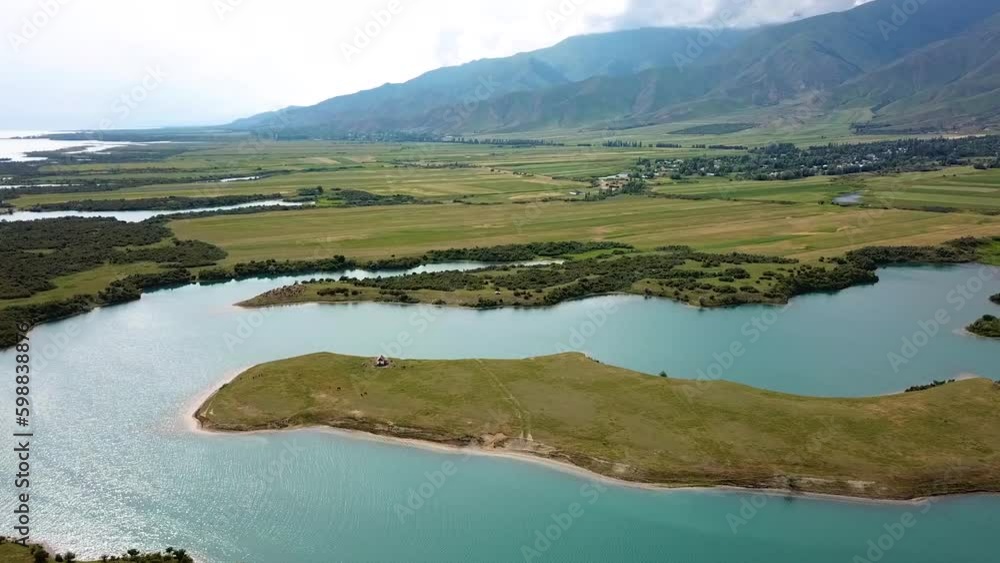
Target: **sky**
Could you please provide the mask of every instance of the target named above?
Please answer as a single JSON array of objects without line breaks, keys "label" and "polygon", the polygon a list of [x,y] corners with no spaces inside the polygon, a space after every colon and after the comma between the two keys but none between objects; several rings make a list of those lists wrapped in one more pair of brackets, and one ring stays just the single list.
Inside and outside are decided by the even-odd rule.
[{"label": "sky", "polygon": [[435,68],[542,48],[573,35],[647,26],[751,26],[785,21],[850,8],[864,0],[250,0],[4,0],[0,5],[0,129],[109,129],[225,123],[236,118],[292,105],[305,105],[390,82],[402,82]]}]

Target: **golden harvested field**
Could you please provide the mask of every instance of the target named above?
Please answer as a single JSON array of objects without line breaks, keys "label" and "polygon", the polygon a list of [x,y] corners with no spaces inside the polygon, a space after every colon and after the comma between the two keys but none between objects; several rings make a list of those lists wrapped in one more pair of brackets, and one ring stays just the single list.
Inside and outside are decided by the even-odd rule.
[{"label": "golden harvested field", "polygon": [[621,197],[599,202],[558,202],[475,206],[456,204],[394,206],[342,209],[329,208],[286,213],[222,216],[174,221],[169,224],[180,239],[196,239],[216,244],[229,252],[227,263],[264,259],[314,259],[340,254],[358,258],[414,255],[433,249],[539,241],[572,240],[615,240],[646,249],[672,244],[683,244],[714,252],[733,250],[816,259],[871,245],[934,244],[964,236],[982,236],[1000,234],[1000,217],[969,214],[847,208],[815,205],[787,205],[746,201],[682,200],[640,197]]}]

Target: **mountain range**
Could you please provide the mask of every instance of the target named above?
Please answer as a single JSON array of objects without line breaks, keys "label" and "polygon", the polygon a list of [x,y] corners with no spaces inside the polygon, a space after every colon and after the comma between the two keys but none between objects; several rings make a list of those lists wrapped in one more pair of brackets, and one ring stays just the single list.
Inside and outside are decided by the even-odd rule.
[{"label": "mountain range", "polygon": [[238,120],[226,127],[278,136],[349,137],[389,132],[424,135],[505,134],[551,128],[628,127],[694,119],[719,119],[738,112],[744,119],[755,112],[766,115],[769,108],[804,107],[820,114],[851,108],[868,108],[873,118],[858,126],[860,131],[904,132],[984,130],[1000,124],[1000,3],[996,0],[875,0],[855,8],[782,24],[749,29],[647,28],[571,37],[549,48],[434,70],[411,80],[329,99],[312,106],[287,108]]}]

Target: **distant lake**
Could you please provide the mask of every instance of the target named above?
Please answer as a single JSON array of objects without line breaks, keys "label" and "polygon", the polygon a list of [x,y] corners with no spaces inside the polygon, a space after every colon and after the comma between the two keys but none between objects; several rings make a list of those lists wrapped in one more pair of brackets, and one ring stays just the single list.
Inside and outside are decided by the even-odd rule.
[{"label": "distant lake", "polygon": [[834,198],[832,201],[836,204],[845,206],[856,205],[862,203],[863,194],[857,192],[855,193],[845,194]]},{"label": "distant lake", "polygon": [[277,206],[294,207],[304,205],[297,202],[287,202],[280,200],[264,200],[226,206],[180,210],[120,211],[43,211],[39,212],[25,211],[17,211],[7,214],[0,213],[0,222],[25,221],[66,217],[109,217],[128,222],[137,222],[163,215],[172,215],[186,213],[227,210],[267,206]]},{"label": "distant lake", "polygon": [[108,142],[93,140],[70,141],[46,139],[18,139],[13,137],[37,136],[52,133],[45,131],[22,131],[0,130],[0,159],[9,159],[13,161],[23,161],[44,160],[43,158],[27,156],[27,153],[38,151],[48,151],[79,147],[81,152],[97,152],[118,146],[123,146],[134,143],[122,142]]},{"label": "distant lake", "polygon": [[[949,294],[981,274],[982,266],[882,268],[878,285],[796,298],[788,308],[753,306],[704,311],[666,300],[619,295],[576,301],[545,309],[478,310],[385,304],[305,305],[246,311],[232,303],[309,276],[259,279],[156,291],[137,301],[38,327],[31,332],[36,451],[32,450],[33,538],[93,558],[132,547],[154,550],[183,545],[203,563],[394,562],[525,562],[523,546],[536,547],[539,533],[559,534],[533,562],[850,563],[857,557],[881,563],[982,563],[995,559],[1000,495],[951,497],[923,507],[758,496],[750,492],[648,491],[608,485],[598,494],[586,478],[515,460],[455,455],[375,442],[317,430],[213,436],[188,429],[198,396],[254,364],[318,351],[417,358],[519,358],[577,348],[602,361],[654,374],[664,370],[674,377],[698,377],[700,371],[763,388],[813,395],[856,396],[895,392],[914,384],[971,373],[1000,379],[1000,343],[961,335],[959,329],[991,307],[987,296],[1000,290],[1000,275],[980,284],[960,309]],[[869,542],[879,539],[908,512],[916,525],[882,555],[869,559]],[[904,338],[921,344],[910,362],[893,368],[886,356],[904,346]],[[913,337],[940,308],[949,313],[950,322],[924,339]],[[575,502],[584,510],[564,531],[549,528]],[[425,497],[411,516],[401,518],[397,510],[419,489]],[[0,472],[14,474],[14,456],[0,456]],[[0,385],[0,404],[13,404],[13,387]],[[0,495],[0,511],[10,515],[14,495]],[[15,350],[0,351],[0,366],[13,366]],[[725,355],[739,341],[747,352],[734,360]],[[476,264],[438,264],[421,270],[468,268]],[[448,462],[458,468],[442,482],[436,475]],[[379,272],[353,271],[348,276],[372,276]]]}]

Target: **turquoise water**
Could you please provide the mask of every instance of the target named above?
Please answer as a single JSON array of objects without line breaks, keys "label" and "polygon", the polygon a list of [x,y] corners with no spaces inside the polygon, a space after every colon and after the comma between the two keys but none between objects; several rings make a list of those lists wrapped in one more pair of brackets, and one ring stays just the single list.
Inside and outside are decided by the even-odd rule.
[{"label": "turquoise water", "polygon": [[[1000,496],[945,498],[926,507],[850,503],[697,491],[656,492],[603,485],[531,463],[436,452],[363,440],[317,430],[245,435],[210,435],[192,432],[188,418],[202,394],[252,364],[316,351],[420,357],[521,357],[578,348],[603,361],[649,372],[692,377],[726,363],[721,377],[768,388],[817,395],[864,395],[895,391],[913,384],[969,372],[1000,379],[1000,344],[955,333],[990,307],[987,296],[1000,290],[1000,274],[991,268],[967,267],[883,269],[879,285],[796,299],[788,309],[756,307],[703,311],[666,301],[617,296],[568,303],[551,309],[480,311],[386,305],[307,305],[250,312],[230,304],[296,279],[253,280],[201,287],[190,286],[148,294],[138,301],[40,327],[32,332],[34,372],[33,537],[88,556],[135,547],[184,546],[205,561],[506,561],[849,562],[875,548],[879,562],[976,562],[993,560]],[[912,359],[895,371],[886,356],[900,350],[940,309],[950,320],[916,349]],[[8,481],[0,505],[6,515],[12,510],[13,488]],[[745,352],[729,362],[724,353],[740,342]],[[0,352],[0,366],[14,366],[13,352]],[[10,385],[0,389],[0,402],[13,403]],[[0,469],[12,473],[12,455],[6,454]],[[961,309],[955,288],[965,288]],[[555,541],[537,539],[548,531]]]}]

